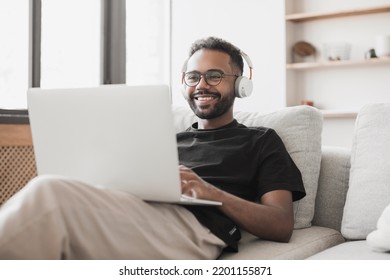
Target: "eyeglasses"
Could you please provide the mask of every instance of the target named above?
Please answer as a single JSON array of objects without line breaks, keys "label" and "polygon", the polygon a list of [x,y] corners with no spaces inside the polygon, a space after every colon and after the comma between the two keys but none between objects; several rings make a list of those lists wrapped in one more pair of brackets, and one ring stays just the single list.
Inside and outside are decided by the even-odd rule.
[{"label": "eyeglasses", "polygon": [[203,74],[200,73],[195,71],[191,72],[184,73],[184,81],[187,86],[193,87],[198,85],[202,77],[202,75],[208,85],[211,86],[216,86],[220,84],[222,80],[225,76],[233,76],[238,77],[237,75],[231,74],[226,74],[223,72],[219,70],[209,70]]}]

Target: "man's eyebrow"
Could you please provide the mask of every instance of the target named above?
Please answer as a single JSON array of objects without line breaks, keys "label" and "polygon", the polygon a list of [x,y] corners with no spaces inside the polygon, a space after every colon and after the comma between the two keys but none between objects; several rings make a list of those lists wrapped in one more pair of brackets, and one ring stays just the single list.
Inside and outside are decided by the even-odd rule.
[{"label": "man's eyebrow", "polygon": [[209,69],[206,71],[213,71],[222,72],[223,74],[224,71],[220,69]]},{"label": "man's eyebrow", "polygon": [[[215,71],[224,73],[224,71],[220,69],[209,69],[204,72],[205,73],[211,71]],[[193,71],[189,71],[186,73],[202,73],[200,71],[194,70]]]}]

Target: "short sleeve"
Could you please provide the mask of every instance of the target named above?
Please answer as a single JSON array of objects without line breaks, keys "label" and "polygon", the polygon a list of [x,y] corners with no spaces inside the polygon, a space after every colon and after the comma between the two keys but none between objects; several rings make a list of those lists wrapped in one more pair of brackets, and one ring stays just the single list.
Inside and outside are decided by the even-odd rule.
[{"label": "short sleeve", "polygon": [[302,179],[301,173],[287,151],[281,139],[274,130],[271,129],[268,135],[259,151],[259,163],[257,181],[258,181],[257,190],[257,195],[259,198],[266,193],[275,190],[288,190],[292,192],[293,200],[298,200],[302,198],[306,195]]}]

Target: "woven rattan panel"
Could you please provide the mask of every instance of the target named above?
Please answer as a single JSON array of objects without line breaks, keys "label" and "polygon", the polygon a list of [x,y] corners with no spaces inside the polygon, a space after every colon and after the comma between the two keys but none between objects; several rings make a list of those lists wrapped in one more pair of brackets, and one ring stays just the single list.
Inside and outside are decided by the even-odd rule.
[{"label": "woven rattan panel", "polygon": [[8,199],[23,187],[24,187],[29,180],[36,176],[36,168],[34,154],[32,146],[4,146],[0,148],[0,205]]}]

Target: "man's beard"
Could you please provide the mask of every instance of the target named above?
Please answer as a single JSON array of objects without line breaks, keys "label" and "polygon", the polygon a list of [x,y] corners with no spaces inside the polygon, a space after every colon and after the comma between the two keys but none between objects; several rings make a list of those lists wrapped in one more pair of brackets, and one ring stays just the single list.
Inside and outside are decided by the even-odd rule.
[{"label": "man's beard", "polygon": [[222,97],[222,95],[218,93],[212,93],[205,91],[202,92],[205,94],[210,94],[215,95],[216,99],[220,99],[213,105],[208,104],[206,105],[200,105],[198,109],[198,107],[195,103],[193,98],[194,94],[192,94],[190,98],[187,100],[192,110],[197,117],[201,119],[214,119],[221,116],[230,110],[230,109],[233,105],[235,97],[233,93],[225,97]]}]

